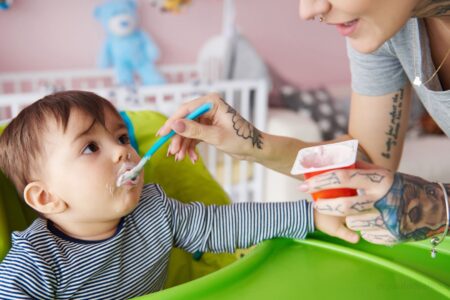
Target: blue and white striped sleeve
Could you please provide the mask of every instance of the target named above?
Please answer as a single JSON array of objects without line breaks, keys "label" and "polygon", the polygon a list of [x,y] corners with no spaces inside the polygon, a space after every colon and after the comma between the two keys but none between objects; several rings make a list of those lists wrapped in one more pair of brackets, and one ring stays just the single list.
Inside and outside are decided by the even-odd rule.
[{"label": "blue and white striped sleeve", "polygon": [[304,200],[295,202],[277,203],[240,203],[228,205],[206,205],[196,202],[186,204],[167,197],[168,214],[173,232],[175,246],[190,252],[200,251],[205,252],[233,252],[239,248],[246,248],[265,240],[277,237],[286,237],[302,239],[306,237],[307,233],[314,231],[313,209],[312,204]]},{"label": "blue and white striped sleeve", "polygon": [[40,256],[33,252],[29,245],[25,243],[21,243],[17,247],[13,247],[0,265],[0,299],[51,299],[55,298],[54,289],[56,282],[53,272],[51,269]]}]

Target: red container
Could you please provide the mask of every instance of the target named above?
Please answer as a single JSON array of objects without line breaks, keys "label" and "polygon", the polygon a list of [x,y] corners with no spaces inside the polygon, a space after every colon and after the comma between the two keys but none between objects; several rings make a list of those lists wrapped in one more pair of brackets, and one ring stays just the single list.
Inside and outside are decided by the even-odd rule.
[{"label": "red container", "polygon": [[[323,190],[318,192],[312,193],[312,198],[316,201],[320,199],[331,199],[340,197],[353,196],[357,195],[357,191],[355,189],[345,188],[337,188],[339,189],[335,189]],[[353,169],[355,168],[355,164],[353,164],[346,167],[342,167],[334,169],[331,169],[314,172],[306,173],[304,175],[305,179],[311,178],[311,177],[334,170],[341,169]]]}]

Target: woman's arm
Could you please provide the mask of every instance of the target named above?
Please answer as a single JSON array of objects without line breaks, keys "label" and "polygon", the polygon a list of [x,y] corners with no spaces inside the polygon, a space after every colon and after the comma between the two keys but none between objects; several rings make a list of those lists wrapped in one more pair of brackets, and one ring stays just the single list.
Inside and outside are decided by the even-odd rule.
[{"label": "woman's arm", "polygon": [[354,138],[359,140],[359,144],[366,152],[370,159],[375,165],[395,171],[398,167],[402,152],[405,136],[408,126],[408,117],[410,109],[411,95],[411,87],[409,83],[395,92],[381,96],[366,96],[360,95],[354,92],[352,95],[349,125],[349,134]]},{"label": "woman's arm", "polygon": [[[271,169],[290,176],[292,165],[299,150],[303,148],[320,144],[337,142],[352,139],[348,134],[333,140],[320,143],[309,143],[293,138],[274,135],[260,131],[245,119],[241,117],[239,113],[216,94],[210,94],[184,104],[168,119],[163,127],[159,130],[158,135],[165,135],[173,128],[178,134],[172,139],[168,154],[175,155],[176,161],[184,158],[187,153],[194,162],[197,158],[194,149],[198,142],[203,141],[236,158],[257,162]],[[205,102],[212,102],[214,107],[197,121],[182,120],[181,118]],[[361,149],[360,158],[365,161],[367,156]],[[296,126],[303,126],[300,122]]]}]

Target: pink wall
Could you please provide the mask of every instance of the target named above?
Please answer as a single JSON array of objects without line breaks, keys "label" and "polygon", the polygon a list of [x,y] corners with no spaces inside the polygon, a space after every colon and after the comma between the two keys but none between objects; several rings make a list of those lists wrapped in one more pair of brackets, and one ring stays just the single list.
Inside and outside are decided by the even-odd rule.
[{"label": "pink wall", "polygon": [[[104,36],[102,27],[92,16],[93,8],[103,0],[15,0],[11,9],[0,12],[0,72],[78,68],[90,68],[95,66],[96,57]],[[237,16],[237,24],[240,32],[248,38],[267,62],[282,75],[292,82],[304,87],[325,84],[337,84],[348,83],[350,78],[344,40],[332,27],[314,22],[305,22],[298,18],[298,0],[236,0]],[[222,0],[194,0],[178,14],[161,13],[145,0],[139,0],[141,23],[145,30],[150,33],[161,49],[161,63],[194,63],[199,50],[208,38],[221,32]]]}]

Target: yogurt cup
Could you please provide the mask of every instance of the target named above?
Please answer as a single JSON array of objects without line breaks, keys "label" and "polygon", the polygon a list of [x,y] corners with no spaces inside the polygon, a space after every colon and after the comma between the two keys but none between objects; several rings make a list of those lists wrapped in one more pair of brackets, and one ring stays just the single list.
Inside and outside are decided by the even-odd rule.
[{"label": "yogurt cup", "polygon": [[[290,174],[297,175],[303,174],[306,179],[310,178],[319,174],[339,169],[354,169],[355,167],[358,145],[357,139],[336,143],[304,148],[299,151]],[[324,199],[329,199],[333,198],[358,195],[356,189],[342,188],[337,189],[330,189],[312,193],[313,200]]]}]

